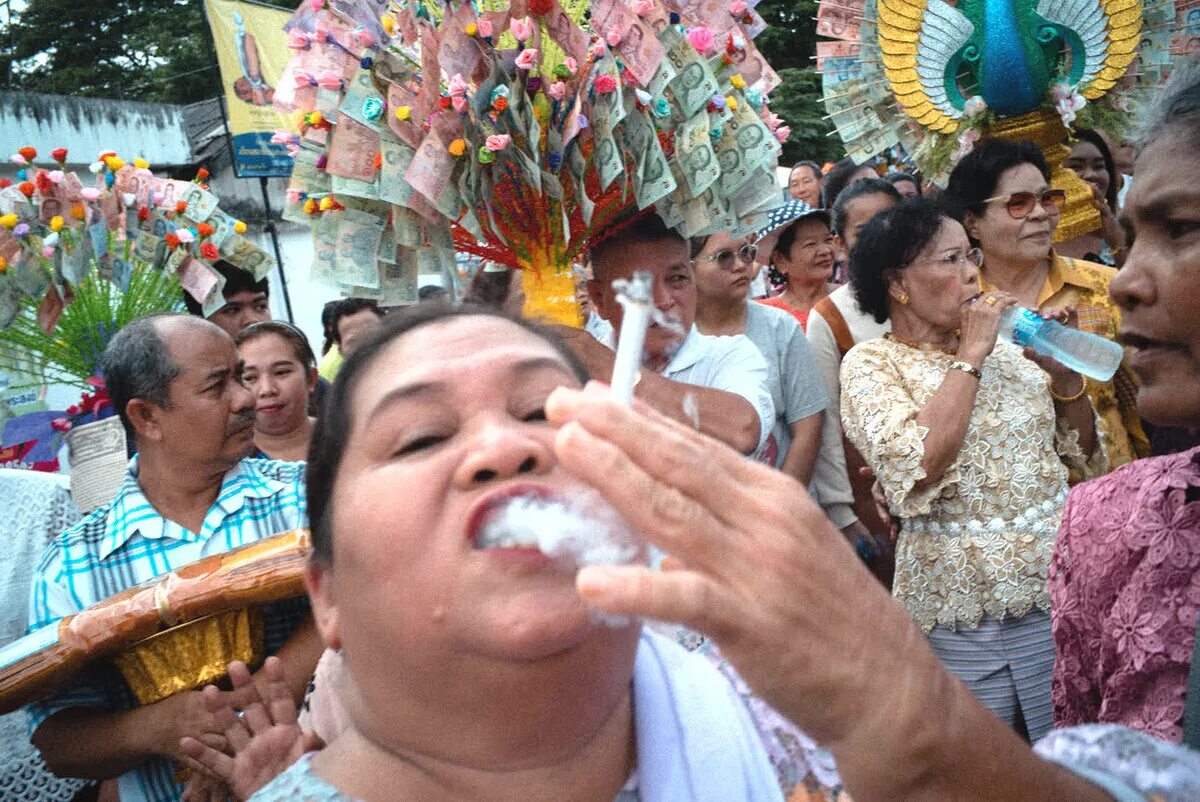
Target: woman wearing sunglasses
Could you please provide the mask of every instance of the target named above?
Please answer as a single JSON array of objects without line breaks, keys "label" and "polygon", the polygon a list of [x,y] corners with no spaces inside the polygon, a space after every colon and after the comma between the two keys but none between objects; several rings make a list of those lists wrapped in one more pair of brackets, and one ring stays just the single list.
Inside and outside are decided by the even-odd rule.
[{"label": "woman wearing sunglasses", "polygon": [[785,312],[749,300],[747,296],[750,283],[757,271],[757,247],[745,239],[735,240],[725,231],[710,236],[693,238],[690,243],[697,296],[696,327],[705,335],[746,335],[764,356],[768,371],[768,386],[775,404],[776,418],[770,434],[758,457],[807,485],[811,479],[820,440],[821,414],[828,404],[828,398],[818,374],[807,340],[799,324]]},{"label": "woman wearing sunglasses", "polygon": [[787,311],[805,328],[812,308],[830,292],[829,283],[833,279],[836,257],[835,247],[828,212],[797,203],[802,212],[780,231],[770,254],[771,283],[783,288],[781,294],[758,302]]},{"label": "woman wearing sunglasses", "polygon": [[1017,302],[1010,293],[979,291],[981,252],[970,243],[963,226],[930,201],[915,199],[882,212],[865,225],[850,256],[852,289],[859,307],[881,323],[891,319],[891,333],[851,348],[841,366],[841,412],[846,435],[876,475],[893,515],[901,519],[893,592],[928,637],[935,653],[995,714],[1032,740],[1043,736],[1052,725],[1051,682],[1054,655],[1049,613],[1047,570],[1066,493],[1069,467],[1087,476],[1100,474],[1105,463],[1083,377],[1049,359],[1027,360],[1016,346],[997,339],[1002,310]]},{"label": "woman wearing sunglasses", "polygon": [[[1053,248],[1053,240],[1066,194],[1049,186],[1050,171],[1040,150],[1032,143],[990,139],[963,158],[950,175],[946,195],[961,215],[961,221],[972,243],[984,254],[980,275],[980,289],[1008,292],[1021,306],[1042,310],[1072,307],[1078,312],[1079,328],[1115,340],[1121,315],[1108,296],[1108,285],[1116,271],[1106,266],[1060,256]],[[1110,469],[1149,454],[1149,444],[1141,424],[1135,401],[1138,383],[1124,363],[1110,382],[1088,382],[1087,391],[1099,417]]]}]

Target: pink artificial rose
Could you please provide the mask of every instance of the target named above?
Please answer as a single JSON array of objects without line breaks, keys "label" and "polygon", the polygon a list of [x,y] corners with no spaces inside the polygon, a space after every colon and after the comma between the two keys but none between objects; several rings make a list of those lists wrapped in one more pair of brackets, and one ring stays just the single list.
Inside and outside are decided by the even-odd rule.
[{"label": "pink artificial rose", "polygon": [[320,11],[324,6],[326,0],[310,0],[310,5],[313,11]]},{"label": "pink artificial rose", "polygon": [[688,29],[687,36],[688,42],[692,45],[695,50],[701,54],[706,54],[713,49],[715,39],[713,33],[708,27],[701,26]]},{"label": "pink artificial rose", "polygon": [[780,143],[786,142],[790,135],[791,131],[790,127],[783,125],[774,130],[775,136]]},{"label": "pink artificial rose", "polygon": [[599,94],[609,94],[615,91],[617,86],[616,79],[612,76],[608,74],[602,74],[595,79],[594,86],[595,91]]},{"label": "pink artificial rose", "polygon": [[578,66],[576,59],[569,56],[565,59],[564,64],[572,75],[573,75],[577,72]]},{"label": "pink artificial rose", "polygon": [[54,184],[61,184],[65,178],[65,173],[61,170],[55,170],[48,172],[47,177]]},{"label": "pink artificial rose", "polygon": [[506,148],[511,142],[511,136],[504,134],[499,134],[486,137],[485,146],[488,151],[497,152]]},{"label": "pink artificial rose", "polygon": [[194,236],[190,230],[185,228],[180,228],[175,233],[181,243],[190,243],[194,241]]},{"label": "pink artificial rose", "polygon": [[537,64],[538,51],[536,49],[528,48],[521,51],[516,60],[516,65],[519,69],[530,70]]},{"label": "pink artificial rose", "polygon": [[465,95],[468,89],[468,85],[460,73],[456,73],[448,80],[448,91],[451,96],[461,96]]},{"label": "pink artificial rose", "polygon": [[42,249],[42,256],[48,259],[52,258],[55,252],[54,246],[44,245]]},{"label": "pink artificial rose", "polygon": [[94,201],[98,199],[100,192],[97,188],[91,187],[86,187],[81,190],[81,195],[85,201]]},{"label": "pink artificial rose", "polygon": [[532,22],[528,16],[512,20],[510,29],[514,37],[520,42],[526,41],[532,37],[533,33],[533,26]]},{"label": "pink artificial rose", "polygon": [[374,39],[371,33],[361,27],[357,27],[353,34],[358,43],[364,47],[370,47],[374,44]]},{"label": "pink artificial rose", "polygon": [[467,111],[468,105],[466,98],[461,96],[453,96],[450,100],[455,111],[459,113],[464,113]]},{"label": "pink artificial rose", "polygon": [[732,15],[736,17],[740,17],[747,12],[747,3],[742,0],[733,0],[729,7],[729,10]]},{"label": "pink artificial rose", "polygon": [[297,70],[293,75],[294,84],[296,89],[303,89],[315,83],[315,80],[311,74],[304,71]]},{"label": "pink artificial rose", "polygon": [[339,90],[342,85],[342,78],[337,72],[330,70],[325,70],[316,76],[316,83],[322,88],[329,90]]},{"label": "pink artificial rose", "polygon": [[480,19],[477,23],[478,35],[483,38],[489,38],[493,36],[494,30],[493,24],[490,20],[484,19]]},{"label": "pink artificial rose", "polygon": [[653,0],[635,0],[632,7],[633,11],[640,17],[644,18],[653,13],[655,7]]},{"label": "pink artificial rose", "polygon": [[295,29],[291,29],[288,34],[288,48],[295,50],[307,50],[310,46],[310,38],[305,32]]},{"label": "pink artificial rose", "polygon": [[620,43],[622,36],[617,30],[611,30],[606,34],[605,39],[610,47],[615,47]]},{"label": "pink artificial rose", "polygon": [[557,81],[549,85],[546,91],[549,97],[557,101],[561,101],[566,98],[567,90],[567,86],[565,82]]},{"label": "pink artificial rose", "polygon": [[288,202],[293,203],[299,202],[301,198],[301,193],[299,189],[289,188],[286,192],[286,197]]}]

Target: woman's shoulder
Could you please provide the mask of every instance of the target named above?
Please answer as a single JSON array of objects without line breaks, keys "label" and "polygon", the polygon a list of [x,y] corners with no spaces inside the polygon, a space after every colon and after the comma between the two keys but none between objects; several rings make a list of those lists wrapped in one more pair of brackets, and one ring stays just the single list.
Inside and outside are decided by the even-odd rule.
[{"label": "woman's shoulder", "polygon": [[1164,492],[1173,487],[1186,486],[1200,486],[1200,447],[1186,452],[1145,458],[1126,463],[1105,475],[1079,484],[1070,491],[1069,502],[1071,509],[1071,528],[1087,529],[1092,519],[1112,519],[1118,507],[1130,505],[1153,505],[1161,499]]}]

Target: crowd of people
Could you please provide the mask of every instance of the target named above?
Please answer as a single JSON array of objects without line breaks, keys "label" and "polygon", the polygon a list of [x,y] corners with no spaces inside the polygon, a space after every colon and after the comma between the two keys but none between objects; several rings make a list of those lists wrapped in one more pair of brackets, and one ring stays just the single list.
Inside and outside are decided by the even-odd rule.
[{"label": "crowd of people", "polygon": [[[507,270],[480,270],[463,304],[439,292],[402,311],[351,298],[326,306],[320,355],[297,327],[269,318],[266,283],[225,265],[222,309],[139,318],[115,335],[101,361],[108,390],[136,452],[115,499],[56,537],[35,571],[29,623],[33,630],[188,563],[298,526],[313,532],[306,596],[263,608],[264,665],[231,664],[227,682],[139,706],[109,667],[94,667],[29,709],[33,742],[53,773],[109,782],[98,792],[119,800],[620,800],[913,799],[1200,799],[1200,659],[1195,659],[1200,580],[1200,71],[1180,70],[1139,143],[1137,161],[1118,170],[1105,135],[1078,131],[1066,164],[1091,186],[1102,228],[1059,246],[1054,240],[1065,198],[1036,144],[992,139],[965,155],[942,190],[909,173],[881,174],[868,165],[797,163],[772,222],[748,238],[721,232],[687,241],[650,213],[593,243],[577,280],[587,328],[547,327],[519,317],[520,285]],[[645,538],[635,563],[566,569],[526,542],[489,542],[484,531],[513,497],[600,503]],[[1128,356],[1110,381],[1097,381],[1007,340],[1001,321],[1014,306],[1124,344]],[[613,282],[650,271],[655,309],[630,410],[607,396],[625,313]]]}]

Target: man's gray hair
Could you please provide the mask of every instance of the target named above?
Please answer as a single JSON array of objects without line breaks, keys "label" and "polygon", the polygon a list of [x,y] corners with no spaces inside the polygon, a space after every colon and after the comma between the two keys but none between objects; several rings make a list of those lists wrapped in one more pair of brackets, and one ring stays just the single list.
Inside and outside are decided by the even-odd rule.
[{"label": "man's gray hair", "polygon": [[1176,65],[1171,78],[1159,97],[1147,110],[1141,122],[1138,151],[1142,151],[1163,134],[1167,129],[1181,124],[1185,126],[1185,134],[1195,143],[1200,142],[1200,61],[1183,61]]},{"label": "man's gray hair", "polygon": [[167,313],[146,316],[132,321],[118,331],[106,348],[101,358],[101,369],[110,398],[129,436],[133,436],[135,432],[127,413],[127,406],[132,399],[142,399],[164,408],[170,406],[170,385],[181,373],[180,367],[173,359],[158,331],[158,323],[167,318],[189,318],[185,314]]}]

